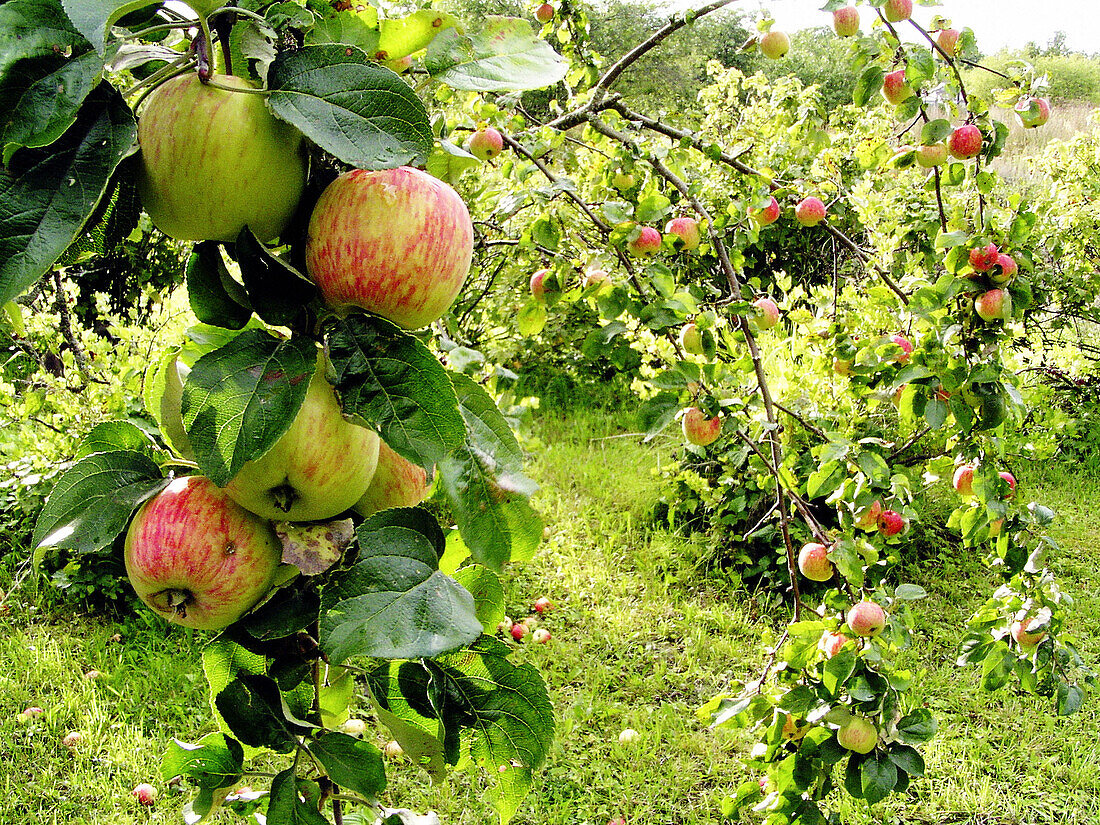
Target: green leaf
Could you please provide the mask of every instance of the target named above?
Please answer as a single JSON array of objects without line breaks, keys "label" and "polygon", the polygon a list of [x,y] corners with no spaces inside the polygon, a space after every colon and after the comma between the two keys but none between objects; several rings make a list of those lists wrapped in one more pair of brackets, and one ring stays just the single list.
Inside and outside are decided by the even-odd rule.
[{"label": "green leaf", "polygon": [[930,710],[921,708],[911,712],[905,716],[897,723],[898,739],[908,745],[918,745],[929,741],[934,737],[937,727],[935,719]]},{"label": "green leaf", "polygon": [[1062,716],[1068,716],[1077,713],[1083,705],[1085,694],[1083,689],[1077,685],[1072,685],[1059,680],[1057,684],[1057,715]]},{"label": "green leaf", "polygon": [[930,121],[923,126],[921,132],[921,143],[927,145],[938,143],[947,139],[953,130],[952,124],[948,120],[940,118]]},{"label": "green leaf", "polygon": [[323,590],[319,642],[331,661],[339,663],[353,656],[370,656],[389,659],[429,657],[472,643],[482,634],[482,626],[477,617],[473,597],[454,580],[437,570],[444,540],[432,515],[418,508],[397,508],[378,512],[358,528],[360,553],[353,568],[337,572]]},{"label": "green leaf", "polygon": [[827,496],[843,483],[847,476],[845,464],[840,461],[834,461],[824,464],[811,474],[807,481],[807,498],[812,499]]},{"label": "green leaf", "polygon": [[131,12],[153,4],[157,0],[62,0],[62,4],[72,23],[87,39],[100,54],[104,54],[106,50],[106,37],[110,27],[123,16]]},{"label": "green leaf", "polygon": [[74,453],[74,458],[79,459],[98,452],[127,451],[138,453],[145,452],[156,448],[156,444],[145,431],[128,421],[110,421],[96,425],[78,444]]},{"label": "green leaf", "polygon": [[427,48],[437,35],[446,30],[458,25],[460,21],[452,14],[431,9],[422,9],[404,17],[395,19],[385,19],[380,22],[380,32],[377,58],[381,60],[400,58]]},{"label": "green leaf", "polygon": [[240,267],[243,283],[251,305],[257,314],[267,323],[278,326],[289,326],[302,315],[307,304],[317,298],[318,292],[316,285],[302,274],[279,257],[271,253],[246,226],[238,237],[232,253]]},{"label": "green leaf", "polygon": [[927,592],[922,586],[911,584],[901,584],[895,588],[894,598],[898,600],[905,601],[913,601],[927,598]]},{"label": "green leaf", "polygon": [[1016,657],[1005,642],[999,641],[990,649],[982,663],[982,673],[980,685],[983,690],[990,691],[998,690],[1007,683],[1012,673]]},{"label": "green leaf", "polygon": [[309,745],[309,750],[318,760],[334,783],[371,800],[386,789],[386,777],[381,751],[372,744],[340,732],[322,731]]},{"label": "green leaf", "polygon": [[419,765],[434,782],[446,777],[446,763],[438,718],[425,716],[422,712],[431,712],[421,692],[411,691],[411,697],[405,695],[402,688],[420,684],[427,679],[427,672],[420,662],[391,662],[379,666],[369,677],[371,699],[379,720],[399,743],[413,764]]},{"label": "green leaf", "polygon": [[923,757],[916,749],[906,745],[890,745],[888,752],[889,759],[902,770],[912,776],[925,776],[925,763]]},{"label": "green leaf", "polygon": [[662,392],[642,402],[637,415],[639,428],[646,434],[644,441],[651,441],[672,422],[681,406],[677,395],[666,392]]},{"label": "green leaf", "polygon": [[456,571],[453,575],[454,579],[474,597],[476,614],[485,634],[493,634],[505,615],[505,595],[503,586],[497,574],[482,565],[472,563]]},{"label": "green leaf", "polygon": [[231,786],[241,778],[243,767],[243,750],[240,743],[222,733],[211,733],[201,738],[197,744],[189,744],[173,738],[161,763],[161,776],[166,782],[178,775],[184,776],[200,788],[213,790]]},{"label": "green leaf", "polygon": [[186,267],[185,274],[190,307],[200,322],[229,329],[241,330],[252,315],[252,309],[243,287],[232,278],[223,261],[218,241],[204,241],[195,245]]},{"label": "green leaf", "polygon": [[432,150],[433,136],[426,109],[414,91],[393,72],[369,61],[366,54],[356,47],[336,44],[308,46],[280,54],[269,72],[270,107],[277,116],[293,125],[324,150],[350,166],[371,170],[423,164]]},{"label": "green leaf", "polygon": [[0,170],[0,306],[16,297],[50,269],[75,239],[99,202],[118,163],[132,150],[136,137],[136,122],[126,102],[109,84],[102,83],[84,102],[75,122],[58,141],[46,148],[17,150],[6,167]]},{"label": "green leaf", "polygon": [[872,64],[862,72],[856,84],[853,94],[853,102],[858,107],[866,107],[875,97],[882,87],[885,74],[884,70],[877,64]]},{"label": "green leaf", "polygon": [[96,452],[79,461],[67,470],[55,486],[37,519],[32,541],[38,560],[44,555],[36,551],[42,548],[70,549],[80,552],[94,552],[109,546],[125,528],[133,511],[167,484],[156,464],[144,454],[129,451]]},{"label": "green leaf", "polygon": [[318,620],[320,607],[320,597],[314,589],[293,586],[281,588],[273,595],[257,608],[247,614],[240,620],[242,628],[255,639],[262,640],[281,639],[307,629],[312,623]]},{"label": "green leaf", "polygon": [[466,34],[452,28],[440,33],[430,45],[423,65],[434,78],[456,89],[481,92],[539,89],[553,85],[565,77],[569,64],[553,50],[546,41],[536,37],[528,21],[515,18],[492,16],[486,18],[484,27],[478,33]]},{"label": "green leaf", "polygon": [[281,772],[272,780],[266,818],[266,822],[272,825],[329,825],[328,819],[318,811],[317,802],[311,798],[314,785],[297,777],[295,773],[295,767],[291,767]]},{"label": "green leaf", "polygon": [[539,334],[545,326],[548,315],[546,305],[531,298],[521,307],[516,317],[517,330],[521,336],[528,337]]},{"label": "green leaf", "polygon": [[345,415],[358,418],[377,431],[388,446],[409,460],[428,469],[463,442],[465,427],[454,389],[446,371],[428,348],[415,336],[377,316],[355,314],[334,323],[326,333],[326,341],[337,389]]},{"label": "green leaf", "polygon": [[523,473],[523,454],[506,421],[487,392],[467,376],[451,373],[466,429],[465,443],[440,462],[438,467],[443,488],[449,500],[461,534],[474,560],[498,571],[510,560],[530,559],[541,538],[543,526],[538,514],[532,509],[528,500],[538,487]]},{"label": "green leaf", "polygon": [[0,83],[8,84],[10,71],[19,61],[29,58],[56,58],[59,52],[70,51],[74,54],[81,54],[92,47],[73,25],[57,0],[10,0],[0,6]]},{"label": "green leaf", "polygon": [[851,676],[855,669],[857,658],[857,653],[854,645],[846,645],[833,656],[826,661],[823,668],[822,684],[831,696],[835,697]]},{"label": "green leaf", "polygon": [[308,731],[307,727],[288,719],[278,687],[272,679],[262,675],[241,673],[216,694],[215,705],[219,714],[239,741],[252,747],[267,748],[283,753],[293,750],[297,743],[296,735]]},{"label": "green leaf", "polygon": [[893,790],[898,780],[897,767],[887,754],[876,751],[867,756],[860,766],[861,787],[864,800],[873,805],[887,797]]},{"label": "green leaf", "polygon": [[305,339],[279,340],[264,330],[246,330],[227,344],[199,358],[186,379],[182,402],[182,418],[202,473],[220,486],[227,484],[246,461],[263,456],[287,430],[300,409],[316,367],[317,349],[312,341]]}]

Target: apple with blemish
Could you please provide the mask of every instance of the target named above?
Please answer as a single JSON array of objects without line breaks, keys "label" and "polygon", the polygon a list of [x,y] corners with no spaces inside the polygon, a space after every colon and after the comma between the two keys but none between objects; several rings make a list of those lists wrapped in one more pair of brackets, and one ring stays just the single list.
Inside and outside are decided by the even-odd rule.
[{"label": "apple with blemish", "polygon": [[665,234],[673,236],[680,249],[687,251],[694,251],[700,246],[701,234],[698,221],[689,217],[680,217],[670,220],[665,227]]},{"label": "apple with blemish", "polygon": [[530,632],[529,626],[521,622],[513,625],[510,630],[510,634],[515,641],[520,642],[528,636]]},{"label": "apple with blemish", "polygon": [[989,272],[997,263],[1000,255],[998,247],[995,244],[991,243],[986,246],[973,249],[969,252],[968,259],[971,267],[978,272]]},{"label": "apple with blemish", "polygon": [[364,494],[351,508],[364,517],[384,509],[399,507],[413,507],[423,502],[427,496],[431,486],[424,468],[406,459],[379,440],[377,461],[374,473]]},{"label": "apple with blemish", "polygon": [[491,126],[485,126],[474,131],[467,143],[466,148],[471,154],[483,161],[489,160],[500,154],[503,150],[503,138],[500,132]]},{"label": "apple with blemish", "polygon": [[859,32],[860,26],[860,17],[859,12],[854,6],[845,6],[833,11],[833,28],[837,35],[841,37],[849,37],[854,36]]},{"label": "apple with blemish", "polygon": [[532,639],[535,643],[542,644],[547,644],[552,638],[551,634],[546,628],[536,628],[532,634]]},{"label": "apple with blemish", "polygon": [[880,533],[887,538],[898,535],[904,530],[907,525],[907,520],[900,514],[892,510],[885,510],[878,516],[878,528]]},{"label": "apple with blemish", "polygon": [[1002,253],[997,256],[996,264],[990,271],[990,279],[995,283],[1001,285],[1009,283],[1015,276],[1018,270],[1018,266],[1015,261],[1011,256]]},{"label": "apple with blemish", "polygon": [[832,366],[835,374],[842,377],[850,377],[852,373],[853,362],[848,359],[834,358]]},{"label": "apple with blemish", "polygon": [[719,437],[722,427],[722,420],[718,417],[708,417],[703,411],[696,407],[689,407],[684,412],[682,420],[682,430],[687,442],[697,446],[706,446],[714,442]]},{"label": "apple with blemish", "polygon": [[1013,622],[1010,629],[1010,634],[1023,651],[1031,651],[1046,635],[1046,630],[1041,628],[1043,623],[1037,616]]},{"label": "apple with blemish", "polygon": [[989,290],[975,298],[974,307],[976,313],[985,321],[1005,320],[1011,317],[1012,309],[1011,295],[1008,291],[999,288]]},{"label": "apple with blemish", "polygon": [[628,242],[627,249],[631,254],[637,257],[649,257],[655,254],[660,249],[662,241],[661,233],[653,227],[641,227],[637,235]]},{"label": "apple with blemish", "polygon": [[820,199],[810,196],[801,200],[795,207],[795,216],[797,221],[804,227],[812,227],[817,225],[825,219],[826,215],[826,207]]},{"label": "apple with blemish", "polygon": [[1012,474],[1006,471],[998,472],[999,477],[1008,485],[1008,491],[1003,497],[1007,499],[1015,497],[1016,487],[1016,480]]},{"label": "apple with blemish", "polygon": [[769,31],[760,38],[759,45],[761,52],[765,57],[775,60],[780,59],[788,53],[791,44],[788,35],[781,31]]},{"label": "apple with blemish", "polygon": [[543,597],[538,598],[534,604],[534,610],[541,615],[552,610],[554,606],[551,600],[547,597],[543,596]]},{"label": "apple with blemish", "polygon": [[341,312],[355,306],[373,312],[406,329],[421,329],[444,314],[453,302],[468,275],[473,252],[473,226],[466,206],[454,188],[426,173],[406,166],[375,172],[355,170],[342,174],[323,191],[310,217],[305,252],[307,272],[320,289],[325,303]]},{"label": "apple with blemish", "polygon": [[855,753],[862,754],[870,753],[876,746],[878,742],[878,733],[873,723],[862,717],[854,716],[843,726],[837,732],[838,743],[843,747]]},{"label": "apple with blemish", "polygon": [[982,149],[982,134],[978,127],[971,124],[966,124],[955,129],[949,137],[947,143],[948,152],[956,159],[965,160],[973,158],[980,154]]},{"label": "apple with blemish", "polygon": [[874,637],[880,634],[886,625],[886,614],[882,607],[876,603],[868,600],[864,600],[852,606],[846,616],[846,623],[853,633],[862,637]]},{"label": "apple with blemish", "polygon": [[825,545],[814,542],[809,542],[802,546],[797,559],[797,563],[800,573],[806,578],[812,581],[821,582],[827,581],[834,576],[834,568],[828,557],[828,549]]}]

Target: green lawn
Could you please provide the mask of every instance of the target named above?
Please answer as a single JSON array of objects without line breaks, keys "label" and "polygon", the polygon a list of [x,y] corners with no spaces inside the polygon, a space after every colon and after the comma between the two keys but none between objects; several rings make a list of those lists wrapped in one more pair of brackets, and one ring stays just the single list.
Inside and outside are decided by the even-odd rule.
[{"label": "green lawn", "polygon": [[[747,778],[745,737],[707,731],[695,711],[708,698],[756,672],[787,617],[772,611],[770,594],[739,591],[726,578],[696,570],[701,547],[647,524],[657,482],[651,471],[676,445],[642,446],[618,424],[621,417],[588,412],[562,419],[545,415],[537,425],[532,474],[544,487],[537,500],[552,533],[534,562],[508,577],[509,615],[518,619],[544,593],[557,604],[544,623],[554,635],[549,645],[521,645],[516,657],[536,662],[546,677],[558,719],[558,737],[534,790],[513,822],[517,825],[602,825],[619,813],[632,825],[717,824],[719,802]],[[116,625],[60,609],[33,584],[11,593],[0,621],[0,656],[9,664],[0,674],[0,824],[179,822],[186,794],[165,788],[158,778],[159,758],[170,735],[192,740],[212,728],[197,657],[203,637],[165,628],[146,613]],[[955,647],[964,620],[995,586],[986,572],[962,552],[912,565],[906,576],[933,593],[919,610],[918,643],[902,660],[918,677],[913,696],[937,713],[941,734],[925,749],[930,776],[871,814],[861,805],[839,805],[843,823],[1100,823],[1100,728],[1094,695],[1080,715],[1060,720],[1032,697],[977,692],[977,672],[954,668]],[[1100,647],[1100,575],[1093,560],[1100,484],[1054,470],[1040,479],[1021,473],[1021,495],[1049,503],[1060,513],[1053,532],[1065,551],[1055,562],[1078,607],[1074,632],[1091,663]],[[480,798],[480,784],[462,777],[428,790],[410,764],[396,760],[387,804],[437,810],[445,824],[486,825],[493,817]],[[138,809],[128,791],[142,780],[158,785],[162,800],[152,809]],[[30,704],[47,710],[34,722],[18,723],[14,715]],[[641,734],[632,745],[620,746],[617,734],[628,726]],[[60,740],[72,729],[84,735],[72,752]],[[90,669],[105,674],[94,681],[83,677]]]}]

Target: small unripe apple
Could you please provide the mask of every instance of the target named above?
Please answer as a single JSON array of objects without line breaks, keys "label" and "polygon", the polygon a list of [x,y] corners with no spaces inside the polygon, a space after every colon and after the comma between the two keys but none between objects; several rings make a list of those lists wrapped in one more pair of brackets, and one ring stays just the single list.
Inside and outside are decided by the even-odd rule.
[{"label": "small unripe apple", "polygon": [[982,135],[978,127],[971,124],[966,124],[955,129],[948,139],[947,146],[951,155],[957,159],[962,160],[973,158],[980,154],[982,149]]},{"label": "small unripe apple", "polygon": [[954,489],[962,496],[973,496],[973,482],[976,468],[970,464],[965,464],[958,467],[954,474],[952,482]]},{"label": "small unripe apple", "polygon": [[66,734],[62,741],[64,746],[70,749],[75,749],[83,739],[82,734],[76,731],[73,731]]},{"label": "small unripe apple", "polygon": [[353,736],[360,737],[365,733],[367,726],[364,720],[356,718],[349,718],[339,726],[339,730],[344,733]]},{"label": "small unripe apple", "polygon": [[883,511],[883,508],[880,501],[876,500],[862,512],[855,522],[856,526],[863,530],[872,531],[878,530],[878,520]]},{"label": "small unripe apple", "polygon": [[601,286],[610,282],[610,278],[607,272],[598,268],[586,270],[582,286],[586,289],[596,285]]},{"label": "small unripe apple", "polygon": [[653,255],[660,249],[662,240],[660,232],[654,228],[650,227],[641,227],[637,236],[627,243],[627,248],[630,253],[638,257],[648,257]]},{"label": "small unripe apple", "polygon": [[489,125],[478,129],[472,134],[467,143],[466,149],[476,157],[484,161],[494,158],[503,151],[503,138],[499,131]]},{"label": "small unripe apple", "polygon": [[1000,254],[998,248],[995,244],[991,243],[985,247],[982,247],[970,250],[969,255],[969,262],[972,268],[979,272],[988,272],[996,265]]},{"label": "small unripe apple", "polygon": [[892,23],[905,21],[911,17],[913,6],[913,0],[887,0],[883,7],[883,12],[886,20]]},{"label": "small unripe apple", "polygon": [[620,745],[629,745],[638,740],[640,735],[636,730],[629,728],[622,730],[618,737],[618,741]]},{"label": "small unripe apple", "polygon": [[398,740],[390,740],[385,744],[383,751],[386,757],[393,759],[399,758],[404,755],[404,751]]},{"label": "small unripe apple", "polygon": [[864,600],[851,607],[846,616],[846,621],[852,632],[859,636],[866,637],[874,637],[881,633],[886,624],[886,614],[882,607],[875,602]]},{"label": "small unripe apple", "polygon": [[706,446],[714,442],[719,437],[722,427],[722,422],[719,417],[709,418],[698,407],[690,407],[685,410],[682,421],[682,428],[684,436],[689,443],[699,446]]},{"label": "small unripe apple", "polygon": [[881,534],[886,537],[892,537],[902,532],[906,526],[906,519],[900,514],[892,510],[885,510],[880,515],[878,519],[878,527]]},{"label": "small unripe apple", "polygon": [[1014,621],[1010,629],[1010,634],[1023,651],[1031,651],[1046,635],[1046,631],[1041,629],[1033,629],[1042,626],[1042,621],[1037,617],[1032,617],[1025,620]]},{"label": "small unripe apple", "polygon": [[542,644],[548,643],[551,639],[551,633],[545,628],[538,628],[532,632],[532,639],[535,643]]},{"label": "small unripe apple", "polygon": [[787,34],[780,31],[769,31],[760,38],[759,45],[762,54],[766,57],[773,60],[782,58],[788,53],[791,43]]},{"label": "small unripe apple", "polygon": [[1016,480],[1012,474],[1006,471],[1003,471],[998,474],[1001,479],[1005,481],[1009,488],[1008,492],[1005,496],[1005,498],[1010,498],[1014,497],[1016,489]]},{"label": "small unripe apple", "polygon": [[826,218],[826,208],[823,202],[819,199],[813,196],[809,196],[800,201],[795,208],[795,216],[797,221],[804,227],[814,227]]},{"label": "small unripe apple", "polygon": [[1022,100],[1013,108],[1024,128],[1036,128],[1045,124],[1049,119],[1051,112],[1051,107],[1048,99],[1042,97]]},{"label": "small unripe apple", "polygon": [[505,634],[510,634],[514,624],[510,617],[506,616],[498,623],[498,632]]},{"label": "small unripe apple", "polygon": [[985,321],[1003,320],[1009,318],[1012,312],[1012,305],[1010,293],[1002,289],[992,289],[978,296],[974,304],[975,312]]},{"label": "small unripe apple", "polygon": [[512,626],[510,632],[514,640],[518,642],[522,641],[530,632],[530,631],[527,625],[521,622],[522,623],[517,623]]},{"label": "small unripe apple", "polygon": [[698,221],[690,217],[680,217],[670,220],[665,227],[665,233],[674,236],[678,241],[680,249],[687,251],[697,250],[701,241],[701,235]]},{"label": "small unripe apple", "polygon": [[841,651],[848,638],[841,633],[828,632],[824,632],[818,643],[819,649],[824,653],[827,658],[831,658]]},{"label": "small unripe apple", "polygon": [[833,11],[833,26],[837,35],[843,37],[850,37],[855,35],[859,32],[860,24],[860,16],[858,10],[852,6],[845,6]]},{"label": "small unripe apple", "polygon": [[553,19],[555,12],[553,5],[549,3],[541,3],[536,9],[534,13],[535,19],[540,23],[544,24]]},{"label": "small unripe apple", "polygon": [[957,52],[960,33],[957,29],[951,28],[939,30],[936,40],[937,44],[944,54],[952,58],[956,56]]},{"label": "small unripe apple", "polygon": [[616,189],[623,191],[631,189],[635,184],[635,176],[627,172],[619,171],[614,174],[612,178],[612,186]]},{"label": "small unripe apple", "polygon": [[774,301],[769,297],[765,296],[761,296],[752,303],[756,310],[756,319],[758,327],[763,330],[771,329],[776,326],[780,318],[780,310]]},{"label": "small unripe apple", "polygon": [[534,609],[538,614],[543,614],[553,609],[554,605],[548,597],[543,596],[543,597],[538,598],[534,604]]},{"label": "small unripe apple", "polygon": [[837,731],[837,740],[842,747],[859,754],[866,754],[874,750],[878,742],[878,732],[874,725],[868,720],[862,717],[854,716],[843,726]]},{"label": "small unripe apple", "polygon": [[996,263],[991,272],[990,277],[993,282],[997,284],[1006,284],[1011,281],[1018,271],[1018,266],[1015,261],[1011,256],[1002,253],[998,255]]},{"label": "small unripe apple", "polygon": [[905,69],[899,69],[885,75],[883,82],[882,93],[886,100],[894,105],[898,105],[914,95],[914,91],[907,83]]},{"label": "small unripe apple", "polygon": [[825,545],[814,542],[805,544],[800,550],[797,561],[799,570],[803,576],[812,581],[822,582],[830,580],[834,573],[834,568],[828,557],[828,549]]},{"label": "small unripe apple", "polygon": [[756,211],[753,216],[760,227],[768,226],[776,221],[779,217],[781,213],[781,209],[777,200],[773,197],[771,197],[768,205]]},{"label": "small unripe apple", "polygon": [[134,788],[131,793],[140,804],[150,806],[155,803],[157,796],[157,790],[151,784],[145,783],[141,783]]},{"label": "small unripe apple", "polygon": [[897,363],[904,364],[908,362],[914,349],[913,345],[904,335],[896,334],[891,337],[890,341],[900,347],[902,351],[895,359]]},{"label": "small unripe apple", "polygon": [[946,145],[942,143],[935,143],[937,144],[923,145],[916,149],[915,156],[917,163],[924,168],[931,168],[941,166],[946,162],[948,155],[948,150]]},{"label": "small unripe apple", "polygon": [[97,670],[90,670],[84,674],[83,678],[90,681],[93,681],[100,678],[103,674]]},{"label": "small unripe apple", "polygon": [[700,355],[704,353],[703,341],[702,334],[694,322],[689,322],[682,327],[679,336],[679,342],[681,347],[686,353]]}]

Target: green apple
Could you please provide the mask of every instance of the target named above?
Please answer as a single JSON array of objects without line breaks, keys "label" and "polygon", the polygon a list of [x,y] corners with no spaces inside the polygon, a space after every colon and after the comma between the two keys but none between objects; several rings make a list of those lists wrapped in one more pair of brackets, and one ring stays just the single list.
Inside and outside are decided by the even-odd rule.
[{"label": "green apple", "polygon": [[[261,241],[272,240],[287,227],[305,187],[307,164],[301,135],[294,127],[273,117],[261,95],[221,90],[201,82],[195,73],[186,73],[164,83],[149,96],[138,120],[138,140],[142,155],[137,183],[143,207],[156,227],[176,240],[204,240],[235,241],[243,227],[248,226]],[[249,81],[230,75],[217,75],[219,83],[239,89],[251,89]]]},{"label": "green apple", "polygon": [[837,740],[841,746],[855,753],[864,754],[870,753],[876,746],[878,742],[878,733],[873,723],[862,717],[855,716],[837,731]]}]

